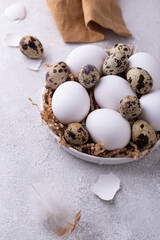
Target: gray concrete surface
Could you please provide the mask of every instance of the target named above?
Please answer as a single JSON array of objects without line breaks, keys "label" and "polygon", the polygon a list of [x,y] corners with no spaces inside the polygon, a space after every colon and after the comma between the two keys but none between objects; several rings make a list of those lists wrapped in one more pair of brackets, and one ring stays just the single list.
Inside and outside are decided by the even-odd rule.
[{"label": "gray concrete surface", "polygon": [[[139,161],[117,166],[100,166],[88,163],[71,156],[58,147],[46,127],[42,127],[39,113],[27,99],[30,97],[39,104],[46,68],[42,66],[39,72],[34,72],[27,69],[17,61],[17,49],[7,47],[4,41],[4,35],[9,32],[14,32],[22,35],[36,35],[42,42],[45,49],[45,61],[51,64],[65,59],[72,48],[80,44],[67,44],[62,41],[45,1],[46,0],[20,0],[26,5],[27,17],[19,23],[11,22],[4,17],[4,9],[14,1],[11,0],[0,0],[0,128],[0,240],[48,240],[59,239],[42,225],[34,221],[28,196],[30,185],[35,182],[43,182],[50,185],[58,190],[70,204],[82,210],[82,219],[72,235],[63,239],[77,240],[160,240],[160,149],[156,149],[151,155]],[[154,0],[127,0],[119,0],[126,22],[133,35],[132,41],[135,45],[135,51],[147,51],[153,54],[158,59],[160,55],[160,0]],[[92,194],[90,188],[96,181],[100,175],[113,171],[121,180],[121,189],[117,194],[113,202],[107,203]],[[109,46],[118,42],[124,42],[128,43],[128,39],[116,35],[110,31],[106,31],[106,40],[96,44],[104,47],[107,41]]]}]

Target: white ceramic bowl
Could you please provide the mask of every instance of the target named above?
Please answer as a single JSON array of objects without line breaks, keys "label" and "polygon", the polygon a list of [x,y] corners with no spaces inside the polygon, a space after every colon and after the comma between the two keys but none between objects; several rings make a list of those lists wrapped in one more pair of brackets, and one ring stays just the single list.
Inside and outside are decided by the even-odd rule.
[{"label": "white ceramic bowl", "polygon": [[[80,152],[75,149],[71,147],[67,148],[66,147],[62,145],[61,147],[66,151],[72,155],[80,159],[90,162],[100,164],[100,165],[105,164],[111,165],[122,164],[134,161],[136,160],[133,158],[107,158],[99,157],[87,154]],[[55,134],[54,134],[52,130],[48,129],[51,131],[49,131],[56,140],[57,142],[59,141],[59,137]],[[160,145],[160,140],[158,140],[153,150],[152,151]],[[41,100],[41,109],[43,108],[42,99]],[[144,151],[143,154],[144,156],[147,151]],[[44,88],[43,91],[44,93]]]}]

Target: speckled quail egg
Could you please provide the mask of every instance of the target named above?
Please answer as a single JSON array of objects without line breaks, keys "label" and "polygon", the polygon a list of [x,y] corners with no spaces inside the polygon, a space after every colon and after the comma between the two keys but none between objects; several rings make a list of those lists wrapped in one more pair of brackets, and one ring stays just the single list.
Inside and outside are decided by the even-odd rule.
[{"label": "speckled quail egg", "polygon": [[126,69],[128,65],[128,59],[126,55],[120,52],[119,52],[115,54],[112,54],[106,58],[103,64],[103,69],[102,67],[104,75],[115,75],[119,73],[121,73],[126,70]]},{"label": "speckled quail egg", "polygon": [[68,125],[66,129],[65,128],[64,136],[68,143],[77,145],[81,145],[87,142],[89,138],[89,135],[87,131],[82,125],[83,124],[77,123],[71,123],[69,124]]},{"label": "speckled quail egg", "polygon": [[43,47],[41,43],[36,37],[32,36],[25,36],[20,40],[19,44],[19,48],[22,53],[27,56],[27,57],[36,59],[41,57],[42,56],[44,51]]},{"label": "speckled quail egg", "polygon": [[63,62],[60,62],[54,65],[50,66],[46,74],[46,78],[45,79],[47,87],[48,87],[54,90],[61,84],[66,81],[69,74],[69,70],[67,64]]},{"label": "speckled quail egg", "polygon": [[119,52],[121,52],[123,54],[127,55],[128,59],[131,55],[131,50],[126,44],[120,43],[119,44],[115,44],[112,48],[111,47],[110,54],[115,54]]},{"label": "speckled quail egg", "polygon": [[148,149],[154,146],[157,140],[155,131],[153,129],[146,121],[142,120],[138,120],[133,124],[132,131],[132,139],[135,144],[136,144],[139,149],[144,150]]},{"label": "speckled quail egg", "polygon": [[140,106],[140,102],[138,98],[134,96],[127,96],[125,97],[120,101],[119,106],[119,111],[122,116],[127,119],[131,119],[135,118],[139,116],[142,110]]},{"label": "speckled quail egg", "polygon": [[142,94],[142,95],[147,93],[151,91],[153,85],[153,81],[151,75],[145,70],[141,68],[137,67],[134,67],[130,69],[129,70],[127,73],[127,79],[130,84],[132,89],[136,92]]},{"label": "speckled quail egg", "polygon": [[81,85],[85,87],[86,88],[91,88],[95,86],[98,82],[100,78],[99,72],[97,68],[95,66],[88,64],[87,64],[83,66],[80,70],[78,74],[78,79]]}]

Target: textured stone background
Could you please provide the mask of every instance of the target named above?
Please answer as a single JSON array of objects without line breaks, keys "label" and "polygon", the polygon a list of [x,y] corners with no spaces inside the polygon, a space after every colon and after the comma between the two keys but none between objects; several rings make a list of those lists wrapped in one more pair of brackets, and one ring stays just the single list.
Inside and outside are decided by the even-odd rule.
[{"label": "textured stone background", "polygon": [[[19,23],[11,22],[4,17],[4,9],[14,1],[10,0],[0,0],[0,108],[0,227],[0,240],[7,240],[48,240],[59,239],[42,225],[35,222],[31,210],[28,194],[31,183],[38,182],[44,182],[57,189],[71,205],[78,209],[82,209],[82,217],[78,227],[67,239],[72,240],[154,240],[160,239],[160,172],[160,149],[155,150],[150,156],[139,161],[117,166],[100,166],[88,163],[71,156],[58,147],[46,127],[42,127],[39,113],[27,99],[30,97],[39,104],[42,90],[46,67],[42,66],[39,72],[30,71],[18,62],[17,55],[18,49],[7,47],[4,41],[4,35],[9,32],[14,32],[22,35],[36,35],[42,42],[45,49],[45,61],[51,64],[65,59],[69,52],[80,44],[67,44],[62,41],[45,1],[46,0],[20,0],[26,5],[27,17]],[[158,60],[160,52],[160,0],[155,0],[119,0],[126,22],[133,35],[132,41],[135,45],[135,51],[147,51],[153,54]],[[113,171],[121,180],[121,189],[117,194],[113,202],[108,203],[101,200],[92,194],[90,188],[96,181],[100,175]],[[124,42],[128,43],[128,39],[116,35],[107,30],[105,42],[95,43],[100,46],[105,47],[107,41],[109,46],[118,42]]]}]

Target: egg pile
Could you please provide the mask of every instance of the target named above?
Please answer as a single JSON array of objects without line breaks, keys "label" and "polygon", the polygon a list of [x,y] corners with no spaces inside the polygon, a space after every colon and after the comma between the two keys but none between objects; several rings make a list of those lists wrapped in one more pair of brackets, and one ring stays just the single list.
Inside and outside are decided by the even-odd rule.
[{"label": "egg pile", "polygon": [[160,131],[160,109],[159,105],[160,101],[160,69],[157,60],[150,54],[143,52],[132,54],[130,49],[127,45],[119,43],[112,47],[108,54],[106,50],[94,45],[84,45],[75,49],[70,53],[65,62],[60,62],[54,65],[50,66],[46,74],[46,88],[53,90],[52,103],[52,110],[54,115],[64,127],[64,137],[66,142],[72,146],[80,146],[89,143],[98,143],[102,141],[106,150],[110,151],[124,148],[131,140],[141,152],[154,146],[157,140],[157,132]]}]

